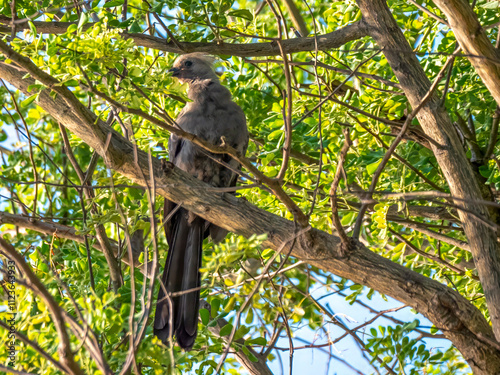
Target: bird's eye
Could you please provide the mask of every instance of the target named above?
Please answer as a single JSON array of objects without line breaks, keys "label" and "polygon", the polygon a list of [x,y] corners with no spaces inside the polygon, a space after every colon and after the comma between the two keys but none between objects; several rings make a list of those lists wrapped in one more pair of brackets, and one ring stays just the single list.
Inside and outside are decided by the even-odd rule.
[{"label": "bird's eye", "polygon": [[190,67],[192,64],[192,62],[190,61],[185,61],[184,65],[187,67]]}]

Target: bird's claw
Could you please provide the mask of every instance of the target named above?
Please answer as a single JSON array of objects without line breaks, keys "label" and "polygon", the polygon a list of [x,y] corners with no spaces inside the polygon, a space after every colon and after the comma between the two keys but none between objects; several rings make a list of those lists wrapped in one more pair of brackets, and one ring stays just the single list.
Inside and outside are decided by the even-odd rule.
[{"label": "bird's claw", "polygon": [[171,162],[164,159],[161,159],[161,167],[164,174],[168,175],[175,167],[175,165]]}]

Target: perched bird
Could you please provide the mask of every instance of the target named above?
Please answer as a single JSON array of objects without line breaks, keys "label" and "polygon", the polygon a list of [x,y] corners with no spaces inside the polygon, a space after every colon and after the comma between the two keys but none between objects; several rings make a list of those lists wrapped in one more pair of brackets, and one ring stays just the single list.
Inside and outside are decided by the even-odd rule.
[{"label": "perched bird", "polygon": [[[200,288],[201,283],[199,269],[201,265],[203,240],[210,235],[215,243],[222,240],[226,236],[226,231],[184,209],[180,208],[166,225],[165,230],[169,248],[163,275],[162,282],[167,292],[172,293],[194,290],[171,298],[171,304],[165,296],[164,288],[160,286],[154,324],[154,334],[166,344],[174,334],[179,346],[186,350],[192,349],[197,334]],[[248,134],[245,116],[241,108],[232,101],[230,91],[222,85],[213,69],[213,57],[200,53],[193,53],[179,56],[170,71],[174,77],[189,85],[188,96],[192,101],[187,104],[176,119],[176,123],[181,129],[209,142],[214,145],[226,144],[245,154],[248,143]],[[169,159],[173,164],[197,178],[213,186],[220,187],[235,186],[237,179],[236,171],[242,166],[228,155],[219,155],[211,154],[187,140],[172,134],[169,140]],[[165,216],[176,208],[176,203],[165,201]],[[229,168],[216,161],[221,159]]]}]

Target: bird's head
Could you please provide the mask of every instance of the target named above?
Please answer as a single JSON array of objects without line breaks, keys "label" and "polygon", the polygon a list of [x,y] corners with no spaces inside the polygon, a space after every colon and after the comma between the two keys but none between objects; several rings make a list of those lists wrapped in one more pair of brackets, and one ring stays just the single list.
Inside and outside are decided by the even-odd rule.
[{"label": "bird's head", "polygon": [[179,56],[174,63],[172,69],[169,70],[173,76],[177,78],[184,83],[188,82],[189,83],[196,80],[217,79],[218,78],[213,69],[214,58],[212,56],[202,53],[197,52]]}]

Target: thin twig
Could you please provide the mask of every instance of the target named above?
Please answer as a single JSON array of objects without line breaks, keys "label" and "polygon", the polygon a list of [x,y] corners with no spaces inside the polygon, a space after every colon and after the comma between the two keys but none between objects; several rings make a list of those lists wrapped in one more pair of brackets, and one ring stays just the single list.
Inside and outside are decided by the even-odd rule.
[{"label": "thin twig", "polygon": [[[235,334],[238,327],[242,312],[245,310],[252,300],[255,293],[257,293],[263,279],[259,279],[254,286],[252,290],[248,295],[246,299],[238,311],[234,320],[233,328],[231,333],[229,336],[226,348],[219,361],[215,373],[218,374],[220,373],[222,366],[229,352]],[[268,261],[268,262],[262,273],[263,274],[268,273],[269,270],[277,256],[281,254],[286,245],[290,242],[292,242],[291,250],[297,238],[309,231],[312,228],[309,226],[302,229],[293,236],[294,237],[282,243],[282,244]]]},{"label": "thin twig", "polygon": [[[39,181],[38,180],[38,175],[36,165],[34,160],[34,156],[32,144],[31,134],[29,128],[23,115],[17,103],[17,101],[13,93],[9,89],[6,85],[2,78],[0,79],[1,83],[10,95],[14,106],[25,128],[28,140],[29,153],[29,157],[33,170],[33,177],[35,182]],[[35,185],[33,203],[33,212],[35,213],[37,212],[38,192],[38,185]],[[12,3],[15,8],[15,0]],[[5,106],[3,107],[8,111]],[[14,120],[12,116],[12,120]]]},{"label": "thin twig", "polygon": [[[394,150],[393,156],[407,167],[409,168],[421,178],[428,184],[436,190],[444,192],[444,189],[429,179],[420,171],[414,166],[395,151]],[[364,129],[370,134],[377,139],[380,143],[385,149],[389,149],[389,147],[382,139],[379,135],[374,132],[367,126],[362,122],[355,116],[349,113],[347,114],[352,118]]]},{"label": "thin twig", "polygon": [[[344,144],[340,152],[339,161],[338,159],[337,169],[333,179],[329,193],[330,194],[330,198],[332,214],[332,219],[333,225],[337,232],[346,250],[351,247],[351,240],[347,235],[343,227],[338,214],[337,195],[337,189],[341,178],[341,174],[347,153],[349,149],[352,144],[348,130],[345,130],[344,133],[345,139]],[[333,235],[333,229],[332,232]]]},{"label": "thin twig", "polygon": [[[115,292],[122,286],[122,279],[119,265],[114,256],[112,248],[104,226],[103,224],[98,224],[95,226],[96,236],[100,244],[107,263],[109,268],[111,281]],[[69,160],[77,174],[83,186],[87,177],[83,172],[74,155],[71,147],[65,127],[59,123],[59,127],[63,142],[66,149],[66,154]],[[82,192],[84,193],[86,198],[91,204],[91,212],[96,215],[98,214],[98,208],[94,201],[95,196],[92,189],[88,189],[84,185],[83,189],[78,189],[82,205],[82,209],[85,222],[86,216],[86,211]],[[92,287],[95,291],[95,283],[92,268],[92,261],[90,255],[90,248],[87,242],[87,256],[89,265],[89,269]]]},{"label": "thin twig", "polygon": [[494,114],[492,118],[492,122],[489,141],[486,150],[484,154],[484,160],[485,162],[490,159],[493,154],[497,141],[499,127],[500,119],[500,106],[497,106]]},{"label": "thin twig", "polygon": [[[398,135],[387,151],[374,174],[372,180],[368,193],[369,195],[367,199],[369,201],[376,187],[379,178],[392,154],[403,138],[406,131],[414,118],[428,101],[432,98],[437,87],[444,74],[445,71],[454,60],[455,55],[451,55],[444,65],[426,94],[422,99],[418,105],[414,108],[405,121],[405,122]],[[356,221],[352,236],[356,240],[359,238],[361,227],[368,205],[364,203],[361,208]]]},{"label": "thin twig", "polygon": [[63,322],[62,309],[32,270],[30,266],[26,263],[23,256],[17,252],[13,246],[0,236],[0,251],[10,259],[14,260],[17,267],[21,270],[29,284],[44,301],[53,318],[54,325],[59,337],[59,344],[58,349],[62,367],[65,367],[67,372],[71,374],[83,375],[83,372],[75,361],[71,348],[71,344],[70,339]]},{"label": "thin twig", "polygon": [[428,15],[432,18],[445,25],[449,28],[450,26],[447,21],[440,17],[435,14],[423,6],[419,4],[414,0],[407,0],[419,9]]}]

